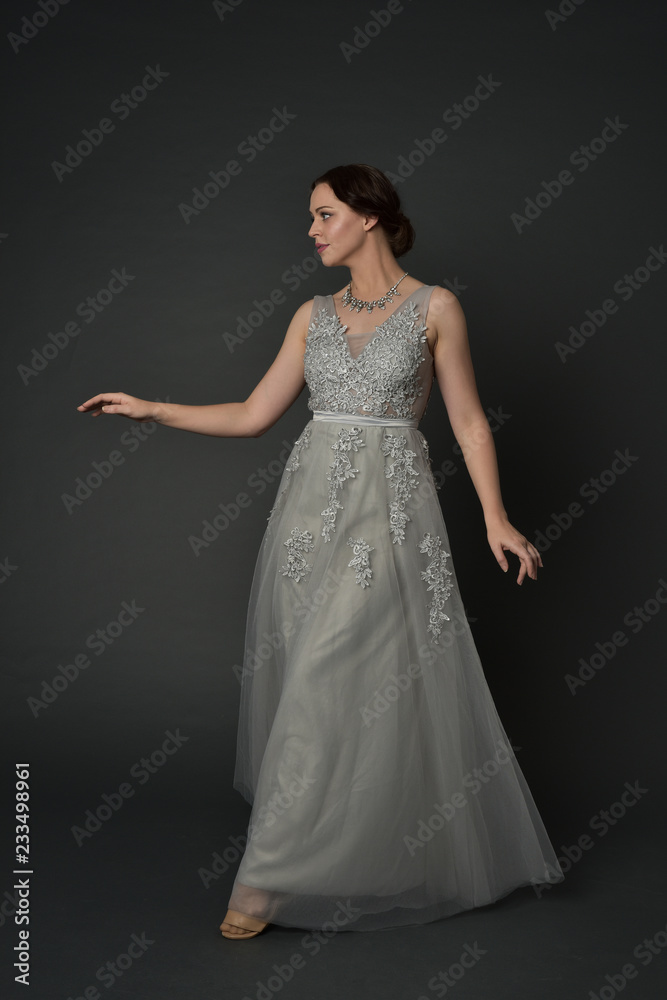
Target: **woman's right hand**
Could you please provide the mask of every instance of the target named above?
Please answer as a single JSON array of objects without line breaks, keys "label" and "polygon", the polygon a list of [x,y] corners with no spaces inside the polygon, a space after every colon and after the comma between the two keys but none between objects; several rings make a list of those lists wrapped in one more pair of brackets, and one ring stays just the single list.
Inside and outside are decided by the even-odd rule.
[{"label": "woman's right hand", "polygon": [[102,413],[119,414],[139,422],[156,421],[159,403],[145,400],[121,392],[111,393],[101,393],[92,397],[76,408],[80,411],[90,413],[95,417]]}]

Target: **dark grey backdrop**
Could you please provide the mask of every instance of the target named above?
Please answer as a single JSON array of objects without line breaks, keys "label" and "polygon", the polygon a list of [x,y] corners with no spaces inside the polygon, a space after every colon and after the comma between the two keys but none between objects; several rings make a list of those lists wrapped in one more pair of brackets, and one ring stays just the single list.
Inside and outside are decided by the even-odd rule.
[{"label": "dark grey backdrop", "polygon": [[[54,3],[4,5],[5,169],[2,227],[4,494],[2,569],[5,784],[12,812],[13,763],[31,763],[35,924],[48,939],[56,900],[79,944],[76,956],[59,955],[59,989],[74,996],[141,922],[119,917],[92,932],[112,898],[120,914],[160,899],[170,924],[191,904],[191,918],[222,919],[236,864],[231,839],[243,833],[249,809],[231,788],[246,607],[256,554],[290,446],[308,418],[307,391],[261,439],[219,439],[75,411],[82,400],[107,389],[194,404],[245,399],[267,369],[300,302],[343,286],[348,272],[323,268],[307,236],[309,181],[331,165],[366,160],[391,174],[418,233],[415,248],[402,262],[415,278],[456,290],[466,314],[480,395],[494,427],[504,501],[512,522],[544,550],[539,580],[516,587],[517,561],[503,575],[487,545],[481,510],[435,386],[421,427],[445,481],[440,495],[465,604],[493,696],[556,846],[573,843],[632,781],[648,790],[604,841],[626,832],[643,844],[661,813],[667,560],[664,544],[664,319],[667,228],[664,209],[664,17],[659,3],[563,3],[551,11],[535,3],[352,2],[108,3]],[[192,538],[242,491],[252,502],[195,553]],[[125,781],[134,792],[83,840],[74,832]],[[230,867],[206,887],[200,870],[226,849]],[[184,740],[172,756],[160,751],[168,730]],[[0,932],[14,940],[6,895]],[[152,774],[134,767],[157,750]],[[48,974],[37,951],[34,977]],[[237,174],[219,174],[235,158]],[[1,878],[11,888],[10,860]]]}]

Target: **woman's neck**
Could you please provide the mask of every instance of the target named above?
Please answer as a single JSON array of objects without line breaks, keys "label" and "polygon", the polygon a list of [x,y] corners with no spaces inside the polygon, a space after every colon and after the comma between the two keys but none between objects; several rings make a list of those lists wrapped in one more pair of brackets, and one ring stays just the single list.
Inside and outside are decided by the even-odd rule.
[{"label": "woman's neck", "polygon": [[363,300],[374,300],[387,293],[406,273],[393,260],[393,266],[389,263],[385,266],[381,265],[373,269],[367,267],[359,268],[350,268],[351,291],[354,296]]}]

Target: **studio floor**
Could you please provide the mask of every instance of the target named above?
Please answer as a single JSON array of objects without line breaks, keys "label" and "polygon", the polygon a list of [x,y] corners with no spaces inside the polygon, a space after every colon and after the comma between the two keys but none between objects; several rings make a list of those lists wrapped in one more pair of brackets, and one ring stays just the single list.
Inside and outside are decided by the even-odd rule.
[{"label": "studio floor", "polygon": [[[54,807],[36,818],[35,863],[31,901],[31,982],[28,992],[15,985],[12,994],[39,1000],[115,997],[131,1000],[271,1000],[276,996],[305,1000],[367,1000],[427,1000],[450,996],[460,1000],[584,1000],[663,1000],[667,993],[667,896],[663,846],[647,813],[629,814],[577,858],[573,838],[549,828],[558,855],[565,846],[574,860],[564,862],[566,880],[545,889],[521,887],[494,904],[428,924],[371,932],[322,933],[271,926],[255,939],[231,942],[218,933],[236,870],[234,842],[247,814],[246,804],[234,801],[222,815],[218,805],[155,806],[138,817],[131,802],[77,844],[71,808]],[[1,931],[8,955],[17,930],[10,913],[10,893],[5,893]]]}]

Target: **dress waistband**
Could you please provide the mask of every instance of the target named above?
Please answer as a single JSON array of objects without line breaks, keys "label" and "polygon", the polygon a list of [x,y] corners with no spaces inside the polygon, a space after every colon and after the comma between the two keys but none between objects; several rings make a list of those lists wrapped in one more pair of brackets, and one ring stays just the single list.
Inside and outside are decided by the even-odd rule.
[{"label": "dress waistband", "polygon": [[360,425],[377,425],[411,427],[417,428],[419,422],[418,418],[384,418],[367,415],[338,412],[319,411],[314,410],[312,419],[317,420],[332,421]]}]

